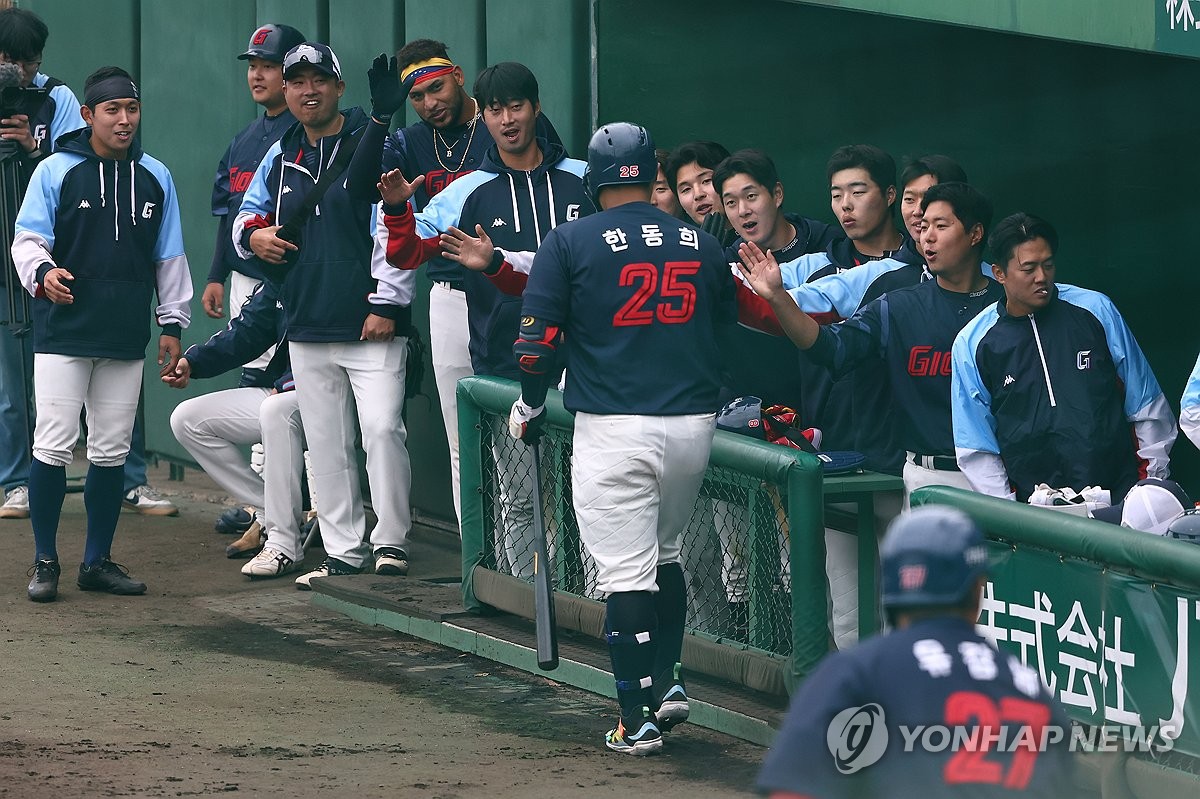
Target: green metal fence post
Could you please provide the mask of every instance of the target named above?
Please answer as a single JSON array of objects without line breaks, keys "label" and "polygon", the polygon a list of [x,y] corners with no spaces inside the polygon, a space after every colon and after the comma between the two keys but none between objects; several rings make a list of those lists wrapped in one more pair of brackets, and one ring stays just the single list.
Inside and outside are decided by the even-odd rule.
[{"label": "green metal fence post", "polygon": [[487,528],[483,511],[482,484],[483,479],[482,454],[482,410],[472,397],[465,379],[458,384],[457,391],[460,458],[460,484],[461,502],[460,515],[462,571],[462,592],[464,607],[470,611],[479,611],[482,606],[474,594],[473,573],[484,557],[484,546],[490,532]]},{"label": "green metal fence post", "polygon": [[795,461],[787,470],[786,477],[788,514],[790,530],[789,553],[791,567],[792,621],[792,678],[797,679],[807,676],[829,649],[829,609],[826,588],[826,554],[824,532],[824,507],[821,466],[816,457],[798,452]]}]

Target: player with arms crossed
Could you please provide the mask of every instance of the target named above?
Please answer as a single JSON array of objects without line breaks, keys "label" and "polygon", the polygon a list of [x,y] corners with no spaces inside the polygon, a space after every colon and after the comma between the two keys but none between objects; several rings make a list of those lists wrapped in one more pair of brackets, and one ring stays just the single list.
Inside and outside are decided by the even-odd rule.
[{"label": "player with arms crossed", "polygon": [[[1038,673],[1011,655],[1000,653],[973,629],[986,579],[987,553],[982,532],[964,512],[932,505],[903,514],[890,526],[881,546],[882,599],[895,631],[826,658],[793,696],[789,713],[759,776],[758,787],[775,799],[900,796],[930,799],[945,797],[1075,797],[1069,748],[1069,721],[1042,683]],[[927,752],[918,736],[908,752],[901,726],[912,730],[921,726],[946,728],[958,744]]]},{"label": "player with arms crossed", "polygon": [[[735,318],[732,282],[718,241],[649,205],[657,167],[652,140],[645,129],[627,122],[600,127],[589,144],[586,183],[602,212],[553,229],[537,251],[524,294],[520,334],[513,349],[522,367],[522,393],[510,415],[510,433],[527,441],[538,436],[557,348],[564,335],[569,341],[564,405],[576,414],[572,466],[573,500],[582,542],[598,566],[598,589],[607,593],[606,630],[622,720],[606,737],[607,747],[624,754],[647,755],[662,748],[660,732],[687,718],[688,706],[679,671],[686,606],[686,583],[679,561],[680,535],[690,516],[707,466],[713,437],[720,382],[715,326]],[[661,353],[664,357],[647,361],[646,353]]]}]

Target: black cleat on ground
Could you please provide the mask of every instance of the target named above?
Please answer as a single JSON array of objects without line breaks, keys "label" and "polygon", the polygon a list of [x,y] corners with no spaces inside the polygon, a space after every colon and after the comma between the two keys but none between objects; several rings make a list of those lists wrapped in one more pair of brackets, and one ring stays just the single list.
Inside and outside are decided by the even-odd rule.
[{"label": "black cleat on ground", "polygon": [[57,561],[44,559],[37,559],[30,570],[32,578],[28,586],[28,596],[31,601],[38,602],[49,602],[56,599],[58,591],[58,583],[61,570],[60,565]]},{"label": "black cleat on ground", "polygon": [[132,579],[125,568],[106,557],[90,567],[81,563],[77,580],[78,587],[85,591],[99,591],[119,595],[143,595],[147,589],[146,584]]},{"label": "black cleat on ground", "polygon": [[255,521],[254,509],[244,507],[240,508],[229,508],[221,513],[214,526],[215,532],[232,535],[243,535]]}]

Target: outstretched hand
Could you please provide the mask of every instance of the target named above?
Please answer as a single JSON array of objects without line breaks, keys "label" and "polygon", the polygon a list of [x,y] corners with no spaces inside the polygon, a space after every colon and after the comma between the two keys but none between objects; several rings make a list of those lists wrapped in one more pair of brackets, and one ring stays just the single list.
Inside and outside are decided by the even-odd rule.
[{"label": "outstretched hand", "polygon": [[490,265],[495,252],[494,244],[482,226],[477,224],[475,229],[476,236],[452,226],[439,238],[444,257],[474,271],[483,271]]},{"label": "outstretched hand", "polygon": [[413,196],[424,180],[425,175],[419,175],[411,182],[407,181],[400,169],[394,169],[380,176],[377,188],[383,201],[386,205],[397,206],[404,204]]},{"label": "outstretched hand", "polygon": [[738,267],[747,282],[757,295],[768,301],[784,290],[781,270],[771,250],[764,251],[753,242],[743,242],[738,249],[741,262]]},{"label": "outstretched hand", "polygon": [[370,89],[372,109],[372,115],[381,121],[388,119],[403,105],[405,93],[400,83],[397,61],[393,55],[389,60],[386,54],[381,53],[374,60],[367,73]]},{"label": "outstretched hand", "polygon": [[190,363],[186,357],[180,357],[171,371],[165,372],[161,375],[161,380],[170,387],[180,389],[185,388],[190,381],[191,367]]}]

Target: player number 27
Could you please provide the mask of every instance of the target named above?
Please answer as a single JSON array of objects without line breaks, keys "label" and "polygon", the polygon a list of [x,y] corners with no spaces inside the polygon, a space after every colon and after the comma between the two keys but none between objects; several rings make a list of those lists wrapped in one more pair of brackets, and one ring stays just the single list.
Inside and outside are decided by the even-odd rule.
[{"label": "player number 27", "polygon": [[[659,266],[649,262],[631,263],[624,266],[620,272],[619,285],[623,287],[635,286],[633,296],[614,314],[613,325],[617,327],[651,325],[655,320],[664,324],[679,324],[687,322],[693,316],[696,300],[696,287],[684,279],[698,273],[701,265],[698,261],[666,262],[660,275]],[[665,300],[651,305],[653,299]]]},{"label": "player number 27", "polygon": [[[948,697],[944,708],[945,722],[952,728],[962,726],[973,730],[977,737],[957,750],[952,758],[945,764],[943,775],[947,784],[974,783],[1001,784],[1010,789],[1024,789],[1030,781],[1039,752],[1037,744],[1042,740],[1044,728],[1050,720],[1050,710],[1045,704],[1013,697],[1002,698],[998,703],[989,696],[974,691],[958,691]],[[1012,752],[1012,760],[1008,767],[987,757],[994,743],[998,742],[1002,726],[1008,727],[1009,739],[1004,742],[1004,750]],[[1023,729],[1024,738],[1016,738],[1016,729]]]}]

